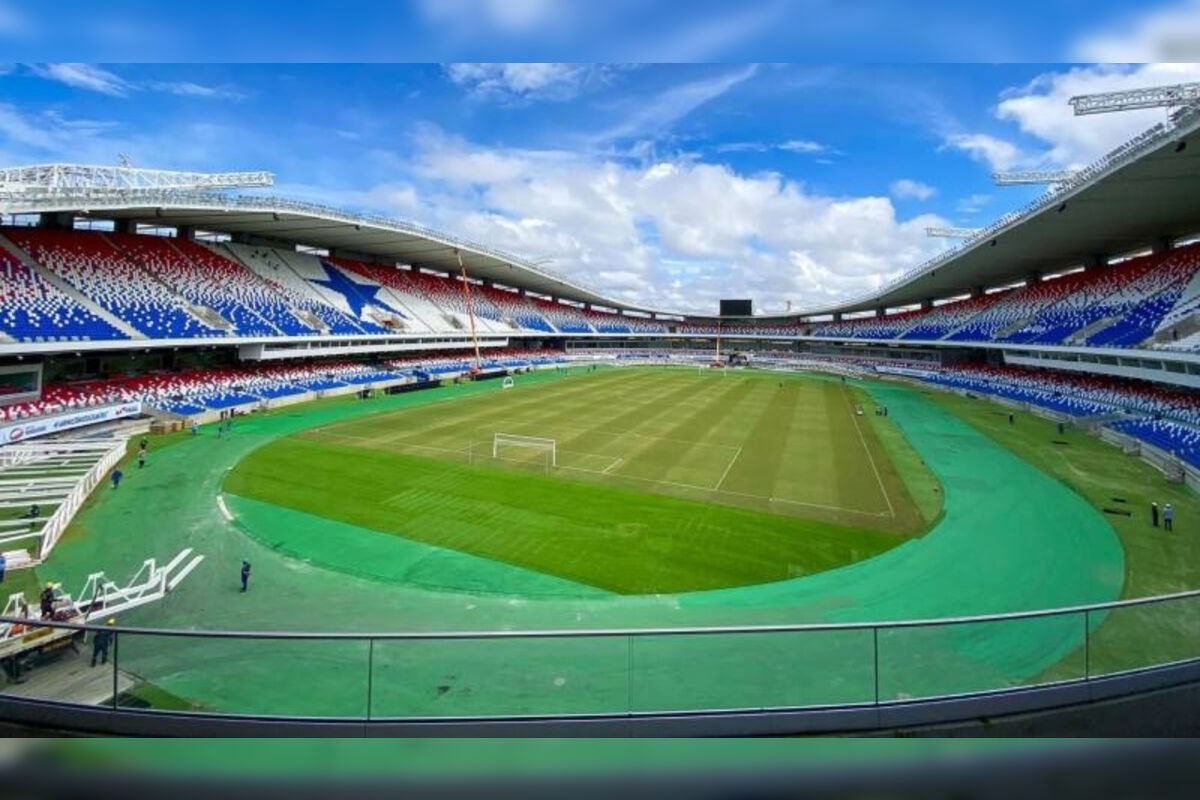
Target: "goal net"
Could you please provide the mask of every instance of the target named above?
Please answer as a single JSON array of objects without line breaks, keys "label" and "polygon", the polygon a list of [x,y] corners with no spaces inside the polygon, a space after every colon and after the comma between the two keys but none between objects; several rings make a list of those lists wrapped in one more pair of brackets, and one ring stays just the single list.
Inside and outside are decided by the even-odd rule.
[{"label": "goal net", "polygon": [[[549,466],[557,466],[556,440],[551,438],[543,438],[499,433],[495,433],[493,439],[493,459],[505,459],[505,452],[509,453],[508,460],[528,461],[530,455],[543,454]],[[522,456],[514,455],[513,450],[523,452]]]}]

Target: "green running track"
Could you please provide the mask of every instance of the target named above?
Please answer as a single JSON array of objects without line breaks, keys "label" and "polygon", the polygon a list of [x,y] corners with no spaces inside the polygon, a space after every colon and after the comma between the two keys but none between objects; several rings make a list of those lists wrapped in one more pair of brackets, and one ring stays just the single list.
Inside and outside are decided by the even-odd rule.
[{"label": "green running track", "polygon": [[[944,486],[944,516],[932,531],[873,559],[817,575],[756,586],[675,595],[619,596],[561,579],[262,503],[226,496],[234,521],[227,520],[216,503],[224,473],[252,450],[281,436],[354,416],[500,389],[493,381],[353,403],[303,405],[238,422],[234,433],[219,440],[211,429],[156,451],[145,471],[129,470],[119,491],[103,486],[39,574],[75,587],[96,568],[123,581],[147,556],[165,560],[187,546],[207,559],[169,598],[125,615],[121,624],[160,628],[361,632],[669,627],[880,621],[998,613],[1110,601],[1121,594],[1124,554],[1114,529],[1083,498],[910,389],[881,381],[862,384],[890,413]],[[358,717],[541,714],[775,707],[870,701],[875,697],[872,632],[856,631],[518,640],[331,642],[212,640],[122,635],[120,668],[204,708],[235,713]],[[878,696],[885,701],[1027,684],[1052,667],[1057,678],[1082,673],[1083,624],[1075,617],[880,632]],[[239,593],[238,570],[243,557],[254,563],[251,592]],[[520,391],[534,391],[547,374],[526,377]]]}]

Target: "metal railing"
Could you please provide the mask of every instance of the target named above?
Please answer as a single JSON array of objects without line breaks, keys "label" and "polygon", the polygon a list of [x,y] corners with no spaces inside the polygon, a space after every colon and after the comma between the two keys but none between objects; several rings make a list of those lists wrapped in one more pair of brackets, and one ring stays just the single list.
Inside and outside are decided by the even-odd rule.
[{"label": "metal railing", "polygon": [[[369,721],[613,717],[872,708],[979,696],[990,697],[1037,687],[1077,687],[1102,678],[1139,675],[1156,668],[1200,661],[1200,638],[1185,633],[1200,624],[1200,590],[1154,597],[994,615],[894,621],[713,627],[346,633],[206,631],[80,625],[0,617],[0,627],[23,626],[0,653],[8,673],[21,672],[24,682],[8,684],[0,696],[81,703],[55,694],[65,683],[54,678],[54,659],[39,665],[38,643],[83,639],[77,654],[60,645],[58,658],[89,660],[91,638],[102,629],[112,634],[108,662],[96,675],[102,686],[87,704],[111,710],[194,712],[245,717]],[[157,684],[195,704],[162,701],[167,695],[144,687]]]}]

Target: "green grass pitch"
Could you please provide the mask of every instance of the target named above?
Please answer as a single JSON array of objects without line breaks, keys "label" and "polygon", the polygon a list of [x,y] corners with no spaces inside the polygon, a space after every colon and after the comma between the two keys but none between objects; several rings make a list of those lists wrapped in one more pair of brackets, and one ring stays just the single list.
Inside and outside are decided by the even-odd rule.
[{"label": "green grass pitch", "polygon": [[[925,530],[940,511],[936,480],[926,472],[897,430],[857,390],[834,380],[755,373],[643,369],[599,371],[515,388],[361,418],[299,433],[256,450],[229,475],[224,488],[232,493],[524,567],[619,593],[678,592],[758,583],[809,574],[872,557]],[[557,466],[543,450],[504,447],[494,460],[492,444],[496,432],[556,440]]]}]

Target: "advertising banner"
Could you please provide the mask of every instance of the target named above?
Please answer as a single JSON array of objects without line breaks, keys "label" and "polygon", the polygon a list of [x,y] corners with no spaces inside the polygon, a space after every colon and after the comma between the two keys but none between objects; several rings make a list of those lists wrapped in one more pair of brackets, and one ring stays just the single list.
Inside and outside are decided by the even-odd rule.
[{"label": "advertising banner", "polygon": [[115,405],[93,408],[46,417],[36,418],[0,427],[0,445],[15,444],[29,439],[76,428],[139,415],[142,410],[140,401]]}]

